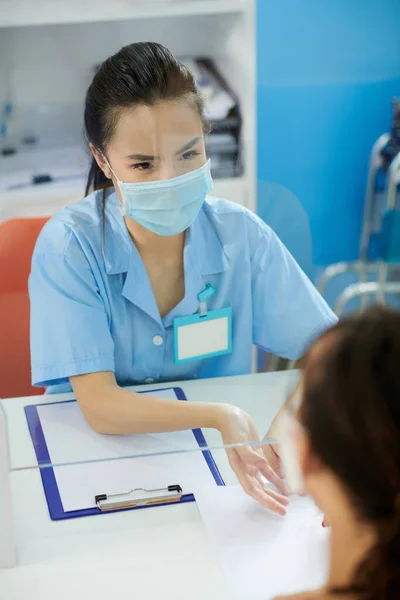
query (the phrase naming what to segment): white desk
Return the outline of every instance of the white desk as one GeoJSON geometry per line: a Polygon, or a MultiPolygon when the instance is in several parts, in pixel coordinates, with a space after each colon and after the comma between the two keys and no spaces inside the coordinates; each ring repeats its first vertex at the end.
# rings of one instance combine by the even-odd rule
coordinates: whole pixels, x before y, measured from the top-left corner
{"type": "MultiPolygon", "coordinates": [[[[0,600],[68,600],[74,599],[105,600],[116,598],[182,600],[230,600],[222,573],[215,562],[195,503],[124,512],[57,522],[50,520],[38,469],[15,471],[11,473],[14,513],[16,525],[19,565],[14,569],[0,571],[0,600]]],[[[174,384],[182,387],[189,400],[232,403],[246,410],[254,418],[261,436],[265,433],[298,376],[295,371],[283,372],[221,379],[188,381],[174,384]]],[[[9,434],[11,465],[13,469],[37,464],[23,410],[25,405],[49,401],[49,396],[2,400],[7,417],[9,434]]],[[[234,483],[235,478],[228,464],[223,449],[212,453],[227,484],[234,483]]],[[[208,445],[221,444],[218,432],[205,430],[208,445]]],[[[56,400],[71,399],[71,395],[58,395],[56,400]]],[[[158,389],[159,384],[135,389],[158,389]]]]}

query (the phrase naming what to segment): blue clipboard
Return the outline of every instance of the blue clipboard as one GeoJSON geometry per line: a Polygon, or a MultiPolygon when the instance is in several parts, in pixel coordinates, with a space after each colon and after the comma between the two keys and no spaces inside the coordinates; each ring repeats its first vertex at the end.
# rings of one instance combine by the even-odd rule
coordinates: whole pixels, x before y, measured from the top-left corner
{"type": "MultiPolygon", "coordinates": [[[[61,401],[25,406],[25,413],[29,430],[37,458],[44,490],[51,519],[55,521],[96,515],[107,514],[107,512],[103,512],[98,508],[91,508],[74,511],[65,512],[63,507],[54,472],[53,467],[47,465],[51,464],[50,456],[38,413],[37,407],[42,406],[65,403],[76,402],[76,400],[70,400],[68,401],[61,401]]],[[[217,485],[221,486],[225,485],[211,452],[205,449],[202,453],[213,476],[217,485]]],[[[207,447],[206,441],[202,432],[199,428],[192,431],[200,448],[207,447]]],[[[181,388],[173,388],[165,388],[158,390],[154,390],[154,392],[172,389],[178,400],[184,401],[188,400],[181,388]]],[[[182,496],[178,502],[170,502],[169,505],[195,501],[194,494],[188,494],[182,496]]],[[[111,512],[121,512],[127,510],[135,510],[143,508],[150,508],[158,505],[154,504],[150,506],[141,506],[117,509],[111,512]]]]}

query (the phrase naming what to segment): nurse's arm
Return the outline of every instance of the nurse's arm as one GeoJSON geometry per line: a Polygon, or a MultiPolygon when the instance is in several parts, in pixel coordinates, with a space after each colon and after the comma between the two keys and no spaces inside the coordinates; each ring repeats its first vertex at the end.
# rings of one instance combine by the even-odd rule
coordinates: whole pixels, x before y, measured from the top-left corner
{"type": "Polygon", "coordinates": [[[72,386],[86,420],[93,429],[102,434],[127,434],[150,433],[184,430],[198,428],[214,428],[220,431],[225,444],[241,444],[236,448],[229,448],[227,453],[230,464],[244,490],[259,502],[276,513],[285,515],[288,499],[280,493],[265,488],[257,474],[261,473],[281,490],[285,490],[284,484],[271,469],[263,456],[259,446],[248,446],[247,442],[258,441],[258,435],[254,424],[248,414],[233,406],[207,403],[185,402],[132,392],[118,386],[113,372],[98,372],[70,378],[72,386]]]}
{"type": "Polygon", "coordinates": [[[125,434],[152,433],[183,430],[197,428],[214,428],[221,431],[231,408],[227,405],[214,404],[208,403],[182,402],[150,395],[144,395],[121,388],[117,383],[113,372],[99,372],[71,377],[70,381],[74,392],[83,414],[88,423],[96,432],[106,434],[125,434]]]}

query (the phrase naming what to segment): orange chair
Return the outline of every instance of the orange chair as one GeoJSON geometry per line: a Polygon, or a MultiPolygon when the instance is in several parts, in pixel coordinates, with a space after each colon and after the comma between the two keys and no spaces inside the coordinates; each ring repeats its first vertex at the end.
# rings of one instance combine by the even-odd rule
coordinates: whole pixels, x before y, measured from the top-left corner
{"type": "Polygon", "coordinates": [[[0,223],[0,398],[18,397],[43,394],[43,389],[32,387],[31,381],[29,330],[29,312],[28,277],[30,272],[32,255],[36,241],[41,230],[49,218],[16,218],[0,223]]]}

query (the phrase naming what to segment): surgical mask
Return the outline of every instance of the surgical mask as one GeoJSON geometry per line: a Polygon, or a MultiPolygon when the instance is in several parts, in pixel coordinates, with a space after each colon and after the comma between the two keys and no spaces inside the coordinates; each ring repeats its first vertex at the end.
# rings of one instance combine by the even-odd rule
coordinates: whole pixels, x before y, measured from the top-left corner
{"type": "MultiPolygon", "coordinates": [[[[301,427],[294,415],[287,411],[280,416],[280,447],[281,457],[285,473],[285,478],[290,492],[296,494],[302,494],[304,491],[304,479],[297,453],[296,438],[301,427]]],[[[301,398],[300,388],[298,387],[292,399],[294,411],[300,406],[301,398]]]]}
{"type": "Polygon", "coordinates": [[[119,180],[110,166],[119,186],[123,202],[122,213],[131,218],[148,230],[160,236],[172,236],[183,232],[192,225],[200,211],[207,195],[211,190],[213,184],[210,169],[210,159],[203,166],[195,170],[167,180],[160,180],[138,183],[125,183],[119,180]]]}

